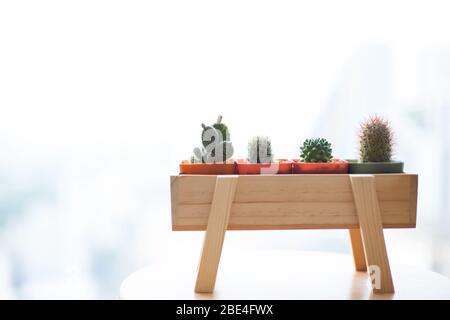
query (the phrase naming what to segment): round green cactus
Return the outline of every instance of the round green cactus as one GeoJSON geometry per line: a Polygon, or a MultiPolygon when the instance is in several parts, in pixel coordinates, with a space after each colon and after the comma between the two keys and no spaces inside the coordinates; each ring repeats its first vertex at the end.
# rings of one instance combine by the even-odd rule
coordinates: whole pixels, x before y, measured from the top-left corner
{"type": "Polygon", "coordinates": [[[359,149],[360,161],[365,162],[387,162],[391,161],[393,149],[393,133],[388,121],[378,116],[371,116],[368,120],[361,124],[359,136],[359,149]]]}
{"type": "Polygon", "coordinates": [[[248,146],[248,162],[253,163],[273,163],[273,157],[271,145],[271,141],[268,137],[262,136],[255,136],[249,141],[248,146]]]}
{"type": "Polygon", "coordinates": [[[332,152],[331,145],[326,139],[322,138],[317,138],[315,139],[306,139],[304,142],[302,147],[300,147],[300,157],[302,162],[330,162],[332,158],[332,152]]]}

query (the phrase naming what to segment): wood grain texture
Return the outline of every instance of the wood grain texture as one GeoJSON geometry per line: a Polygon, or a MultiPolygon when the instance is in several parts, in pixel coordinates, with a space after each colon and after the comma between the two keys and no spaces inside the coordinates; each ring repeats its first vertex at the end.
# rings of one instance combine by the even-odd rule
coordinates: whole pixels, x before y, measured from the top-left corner
{"type": "MultiPolygon", "coordinates": [[[[336,228],[347,229],[359,228],[359,224],[349,175],[274,175],[252,176],[238,176],[239,182],[231,209],[228,230],[313,229],[332,229],[336,228]]],[[[205,230],[207,225],[216,182],[216,176],[187,175],[171,176],[172,216],[172,228],[177,231],[190,230],[205,230]]],[[[384,228],[413,228],[416,223],[417,175],[411,174],[381,174],[375,176],[377,195],[381,212],[381,219],[384,228]]]]}
{"type": "Polygon", "coordinates": [[[354,261],[355,269],[357,271],[367,271],[367,267],[365,253],[363,244],[362,239],[361,232],[359,228],[355,229],[349,229],[349,233],[351,241],[352,252],[354,261]]]}
{"type": "Polygon", "coordinates": [[[215,284],[225,233],[228,224],[231,208],[235,195],[236,188],[238,180],[238,176],[217,176],[215,186],[215,190],[204,240],[201,258],[200,260],[195,288],[195,292],[200,293],[208,293],[213,292],[215,284]]]}
{"type": "Polygon", "coordinates": [[[373,288],[374,293],[394,293],[394,288],[385,243],[380,208],[377,196],[375,176],[371,175],[350,175],[350,179],[354,195],[356,207],[360,225],[362,238],[364,245],[369,272],[373,278],[372,283],[376,285],[373,288]]]}

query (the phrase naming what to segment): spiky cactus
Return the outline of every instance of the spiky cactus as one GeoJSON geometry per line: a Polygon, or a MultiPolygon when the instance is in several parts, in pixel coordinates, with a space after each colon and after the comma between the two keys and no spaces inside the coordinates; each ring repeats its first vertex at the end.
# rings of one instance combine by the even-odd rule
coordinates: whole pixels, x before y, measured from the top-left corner
{"type": "Polygon", "coordinates": [[[202,133],[201,138],[203,147],[208,147],[211,143],[223,141],[222,137],[221,137],[219,132],[214,128],[211,126],[206,126],[206,125],[202,123],[202,133]]]}
{"type": "Polygon", "coordinates": [[[318,138],[314,139],[306,139],[303,144],[300,148],[300,157],[302,162],[330,162],[332,158],[332,152],[331,145],[326,139],[322,138],[318,138]]]}
{"type": "Polygon", "coordinates": [[[249,141],[248,146],[248,158],[247,160],[251,163],[269,163],[273,162],[273,156],[272,152],[271,141],[268,137],[264,136],[255,136],[249,141]]]}
{"type": "Polygon", "coordinates": [[[222,116],[219,116],[216,122],[211,126],[202,125],[202,134],[201,138],[203,147],[194,149],[194,156],[190,158],[192,163],[206,163],[225,162],[231,158],[234,152],[232,144],[229,140],[230,135],[227,126],[222,123],[222,116]]]}
{"type": "Polygon", "coordinates": [[[194,154],[191,159],[191,162],[194,163],[206,163],[208,159],[207,158],[207,154],[204,148],[200,148],[196,147],[198,148],[194,148],[193,152],[194,154]]]}
{"type": "Polygon", "coordinates": [[[365,162],[387,162],[391,161],[393,149],[393,133],[388,121],[381,117],[377,116],[371,116],[368,120],[362,123],[360,127],[359,140],[359,149],[360,161],[365,162]]]}
{"type": "Polygon", "coordinates": [[[202,137],[202,143],[205,148],[210,144],[214,142],[215,141],[221,142],[222,141],[230,141],[230,134],[227,126],[223,123],[222,122],[222,117],[223,116],[219,115],[215,123],[211,126],[206,126],[205,124],[201,124],[203,129],[201,139],[202,137]]]}
{"type": "Polygon", "coordinates": [[[222,117],[223,116],[219,115],[216,121],[217,122],[213,124],[213,128],[214,128],[220,132],[222,136],[223,141],[230,141],[230,134],[227,125],[226,126],[223,122],[222,124],[222,117]]]}

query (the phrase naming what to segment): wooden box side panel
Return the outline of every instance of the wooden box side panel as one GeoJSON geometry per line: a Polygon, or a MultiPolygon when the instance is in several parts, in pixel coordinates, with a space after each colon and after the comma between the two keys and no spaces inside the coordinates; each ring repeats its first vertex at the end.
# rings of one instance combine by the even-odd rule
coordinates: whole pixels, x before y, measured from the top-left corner
{"type": "Polygon", "coordinates": [[[418,191],[418,175],[411,175],[410,190],[410,221],[411,225],[416,226],[417,215],[417,211],[418,191]]]}
{"type": "MultiPolygon", "coordinates": [[[[228,229],[233,230],[293,229],[306,229],[355,228],[359,226],[349,175],[281,175],[279,176],[239,176],[235,198],[231,211],[228,229]]],[[[213,196],[216,176],[171,176],[172,216],[173,230],[205,230],[213,196]]],[[[417,187],[417,175],[401,174],[389,175],[376,175],[376,188],[382,214],[383,226],[387,228],[415,227],[416,215],[417,187]]]]}

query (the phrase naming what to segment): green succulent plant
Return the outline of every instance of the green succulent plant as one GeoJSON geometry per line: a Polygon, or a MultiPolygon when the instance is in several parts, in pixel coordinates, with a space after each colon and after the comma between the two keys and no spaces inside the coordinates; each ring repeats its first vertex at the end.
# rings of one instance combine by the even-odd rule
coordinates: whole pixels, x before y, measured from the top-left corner
{"type": "Polygon", "coordinates": [[[318,138],[314,139],[306,139],[303,144],[300,148],[300,157],[302,162],[330,162],[332,158],[332,152],[331,145],[326,139],[322,138],[318,138]]]}
{"type": "Polygon", "coordinates": [[[248,162],[253,163],[273,163],[273,156],[272,152],[271,141],[268,137],[264,136],[255,136],[249,141],[248,146],[248,162]]]}
{"type": "Polygon", "coordinates": [[[203,147],[201,148],[196,147],[193,151],[194,155],[191,158],[191,163],[206,163],[208,159],[207,160],[207,155],[206,151],[203,147]]]}
{"type": "Polygon", "coordinates": [[[391,161],[393,149],[393,133],[389,122],[383,118],[378,116],[371,116],[368,120],[362,123],[360,127],[359,138],[359,151],[360,161],[365,162],[387,162],[391,161]]]}
{"type": "Polygon", "coordinates": [[[206,126],[206,125],[202,123],[202,132],[201,139],[203,147],[205,147],[205,148],[212,143],[214,143],[217,139],[220,143],[220,138],[219,134],[217,130],[211,126],[206,126]]]}
{"type": "Polygon", "coordinates": [[[227,125],[226,126],[223,122],[222,124],[222,117],[223,116],[219,115],[216,121],[217,122],[213,124],[213,128],[214,128],[220,132],[224,141],[230,141],[230,134],[227,125]]]}
{"type": "Polygon", "coordinates": [[[202,125],[203,128],[201,138],[203,147],[194,149],[194,154],[191,158],[191,163],[206,163],[225,162],[233,156],[234,150],[232,143],[229,140],[230,134],[227,126],[222,123],[222,116],[219,116],[216,122],[211,126],[202,125]],[[221,152],[221,156],[217,153],[221,152]]]}
{"type": "Polygon", "coordinates": [[[202,137],[202,143],[205,148],[210,144],[217,140],[219,141],[217,142],[226,141],[230,141],[230,134],[227,125],[225,125],[222,121],[222,117],[223,116],[219,115],[215,123],[211,126],[206,126],[206,125],[202,123],[202,127],[203,129],[201,139],[202,137]]]}

